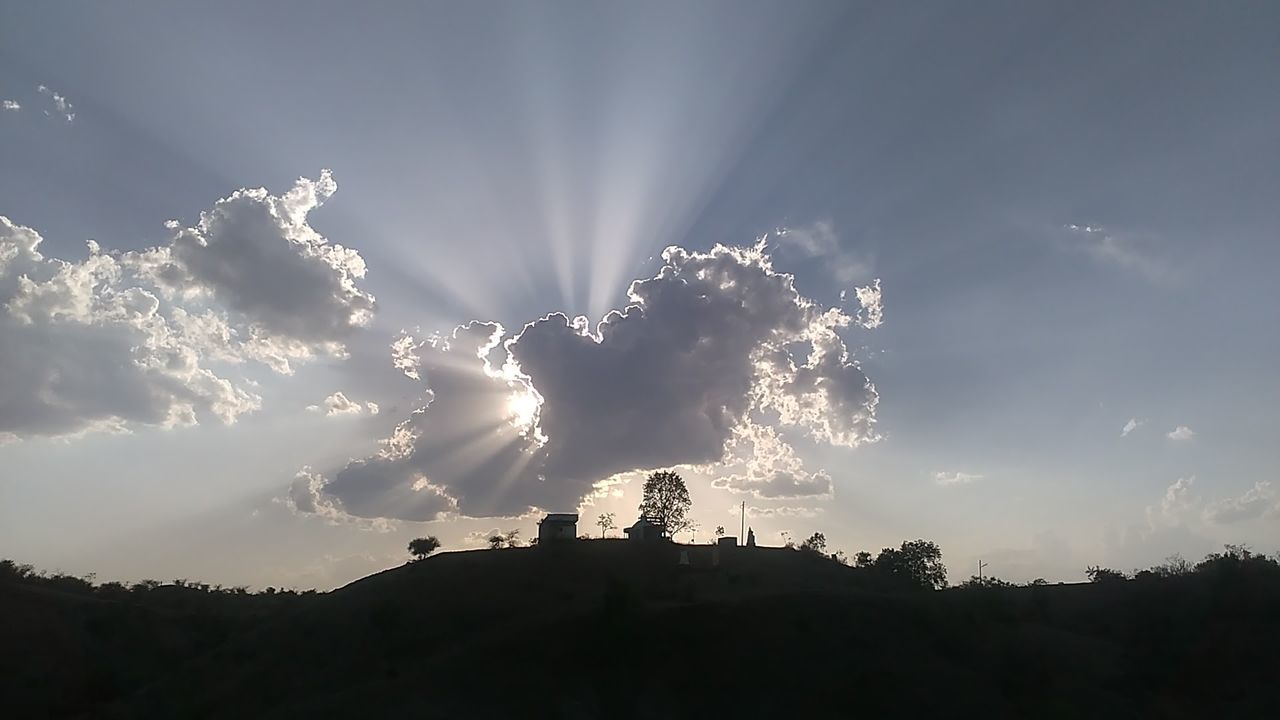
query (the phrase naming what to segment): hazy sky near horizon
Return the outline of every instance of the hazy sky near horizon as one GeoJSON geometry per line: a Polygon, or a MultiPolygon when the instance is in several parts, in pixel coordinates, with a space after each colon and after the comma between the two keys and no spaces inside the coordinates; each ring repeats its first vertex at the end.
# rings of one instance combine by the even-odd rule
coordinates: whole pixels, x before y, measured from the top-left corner
{"type": "Polygon", "coordinates": [[[762,544],[819,531],[848,554],[924,536],[941,544],[954,582],[970,576],[979,557],[1001,578],[1079,580],[1086,565],[1147,566],[1176,551],[1195,558],[1229,541],[1280,551],[1280,372],[1280,237],[1280,9],[1274,3],[703,3],[74,3],[8,4],[0,17],[0,556],[72,573],[325,588],[401,562],[409,538],[434,533],[448,549],[475,547],[492,528],[535,534],[536,511],[582,511],[584,534],[601,511],[634,520],[642,471],[676,466],[690,483],[700,542],[719,524],[736,535],[740,502],[762,544]]]}

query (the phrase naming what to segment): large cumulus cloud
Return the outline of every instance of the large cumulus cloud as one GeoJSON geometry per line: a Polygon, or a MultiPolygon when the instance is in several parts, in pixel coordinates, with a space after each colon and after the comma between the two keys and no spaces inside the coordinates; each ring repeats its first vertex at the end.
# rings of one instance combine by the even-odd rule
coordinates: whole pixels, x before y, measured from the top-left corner
{"type": "Polygon", "coordinates": [[[192,228],[182,229],[173,223],[171,243],[137,252],[106,254],[91,240],[87,257],[73,262],[43,256],[39,232],[0,216],[0,439],[72,435],[96,429],[126,430],[135,425],[171,426],[196,424],[204,416],[229,424],[261,404],[246,381],[230,378],[225,368],[246,361],[259,361],[280,372],[290,372],[292,363],[322,353],[342,353],[347,332],[367,320],[374,299],[354,285],[365,269],[356,252],[327,244],[306,222],[306,213],[334,191],[333,179],[325,172],[317,182],[304,179],[279,198],[260,190],[242,190],[219,202],[192,228]]]}
{"type": "Polygon", "coordinates": [[[342,341],[355,328],[368,323],[374,308],[374,298],[355,284],[365,273],[365,265],[357,251],[330,243],[307,223],[308,213],[334,194],[337,186],[327,169],[318,180],[300,179],[292,189],[280,196],[272,196],[264,189],[242,189],[217,202],[212,209],[203,212],[195,226],[184,228],[174,221],[168,224],[174,235],[169,246],[136,255],[136,259],[163,288],[188,298],[207,295],[242,315],[267,334],[279,335],[325,346],[342,341]]]}
{"type": "Polygon", "coordinates": [[[441,338],[399,338],[393,345],[394,365],[427,385],[427,404],[403,422],[379,454],[353,462],[321,482],[310,476],[293,487],[295,507],[335,507],[356,516],[427,520],[453,511],[468,516],[512,516],[537,508],[573,508],[603,479],[633,470],[722,463],[730,445],[768,444],[771,452],[737,461],[758,465],[726,484],[733,489],[773,498],[830,494],[830,479],[823,473],[807,473],[776,432],[759,430],[764,424],[792,426],[820,441],[851,447],[875,439],[876,392],[836,332],[854,321],[837,308],[823,308],[796,292],[792,276],[773,270],[765,243],[748,248],[718,246],[705,254],[669,247],[657,275],[632,283],[628,307],[610,312],[592,329],[586,318],[552,314],[532,322],[512,336],[494,323],[470,323],[441,338]]]}

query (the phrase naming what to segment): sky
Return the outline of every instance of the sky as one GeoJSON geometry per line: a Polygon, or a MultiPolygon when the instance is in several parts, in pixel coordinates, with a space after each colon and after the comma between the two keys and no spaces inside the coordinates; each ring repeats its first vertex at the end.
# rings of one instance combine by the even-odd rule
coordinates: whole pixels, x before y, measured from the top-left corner
{"type": "Polygon", "coordinates": [[[850,555],[924,537],[940,544],[953,582],[985,570],[1008,580],[1081,580],[1089,564],[1132,570],[1180,553],[1193,559],[1233,542],[1280,551],[1279,421],[1280,268],[1280,10],[1274,3],[1088,2],[853,3],[741,2],[211,3],[10,3],[0,10],[0,556],[71,574],[327,589],[405,561],[408,539],[436,534],[447,551],[479,547],[494,529],[533,535],[542,512],[580,512],[585,534],[602,512],[632,523],[646,471],[676,468],[689,483],[698,543],[749,524],[762,545],[819,533],[850,555]]]}

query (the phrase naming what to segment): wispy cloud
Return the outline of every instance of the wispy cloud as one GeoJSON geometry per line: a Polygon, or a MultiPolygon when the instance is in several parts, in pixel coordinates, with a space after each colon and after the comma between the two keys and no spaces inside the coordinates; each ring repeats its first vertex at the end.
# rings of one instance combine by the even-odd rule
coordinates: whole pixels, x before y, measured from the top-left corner
{"type": "Polygon", "coordinates": [[[52,103],[52,113],[50,109],[44,110],[44,114],[51,117],[55,114],[64,119],[68,124],[75,120],[76,114],[74,107],[67,99],[66,97],[44,85],[39,85],[37,91],[42,95],[46,96],[52,103]]]}
{"type": "Polygon", "coordinates": [[[8,99],[4,99],[0,104],[3,109],[9,111],[17,111],[21,109],[21,104],[14,100],[8,99]]]}
{"type": "Polygon", "coordinates": [[[1125,437],[1143,425],[1146,422],[1135,418],[1130,418],[1123,428],[1122,428],[1120,436],[1125,437]]]}
{"type": "Polygon", "coordinates": [[[1091,225],[1068,224],[1063,227],[1076,239],[1075,247],[1082,250],[1097,262],[1137,273],[1152,282],[1161,283],[1169,282],[1175,279],[1175,273],[1168,263],[1151,250],[1151,238],[1134,234],[1113,232],[1100,226],[1091,225]]]}
{"type": "MultiPolygon", "coordinates": [[[[794,506],[768,507],[747,506],[745,510],[747,517],[754,518],[782,517],[813,518],[824,512],[822,508],[793,507],[794,506]]],[[[742,510],[740,506],[735,505],[728,509],[728,513],[737,516],[742,510]]]]}
{"type": "Polygon", "coordinates": [[[1215,502],[1205,507],[1204,516],[1206,521],[1217,524],[1229,524],[1252,519],[1262,516],[1280,513],[1280,500],[1269,481],[1260,481],[1240,496],[1215,502]]]}
{"type": "Polygon", "coordinates": [[[363,414],[376,415],[380,412],[377,403],[369,402],[363,404],[349,399],[341,392],[334,392],[323,401],[323,405],[311,405],[306,408],[311,412],[319,412],[324,411],[325,416],[354,415],[359,415],[363,414]]]}
{"type": "Polygon", "coordinates": [[[1170,439],[1176,441],[1187,441],[1194,437],[1195,433],[1192,429],[1184,425],[1179,425],[1174,429],[1165,434],[1170,439]]]}
{"type": "Polygon", "coordinates": [[[984,477],[982,474],[974,474],[962,472],[955,472],[939,471],[932,474],[937,485],[946,486],[969,484],[984,477]]]}
{"type": "Polygon", "coordinates": [[[824,264],[835,279],[842,284],[848,284],[868,278],[872,272],[870,263],[852,252],[841,248],[833,223],[828,220],[820,220],[805,226],[781,228],[776,232],[781,248],[793,248],[805,256],[812,258],[823,258],[824,264]]]}

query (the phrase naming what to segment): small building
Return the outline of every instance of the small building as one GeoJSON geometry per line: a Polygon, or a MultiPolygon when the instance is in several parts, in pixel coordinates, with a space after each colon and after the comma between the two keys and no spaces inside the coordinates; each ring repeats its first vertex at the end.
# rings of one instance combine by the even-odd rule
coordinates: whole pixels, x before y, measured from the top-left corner
{"type": "Polygon", "coordinates": [[[733,548],[737,546],[737,538],[734,536],[724,536],[717,539],[716,547],[723,548],[733,548]]]}
{"type": "Polygon", "coordinates": [[[624,533],[627,535],[629,540],[636,541],[653,541],[660,540],[665,538],[665,525],[655,519],[642,517],[634,524],[630,527],[624,529],[624,533]]]}
{"type": "Polygon", "coordinates": [[[560,513],[550,513],[538,522],[538,545],[548,542],[553,542],[563,540],[573,540],[577,538],[576,525],[579,518],[578,514],[560,513]]]}

